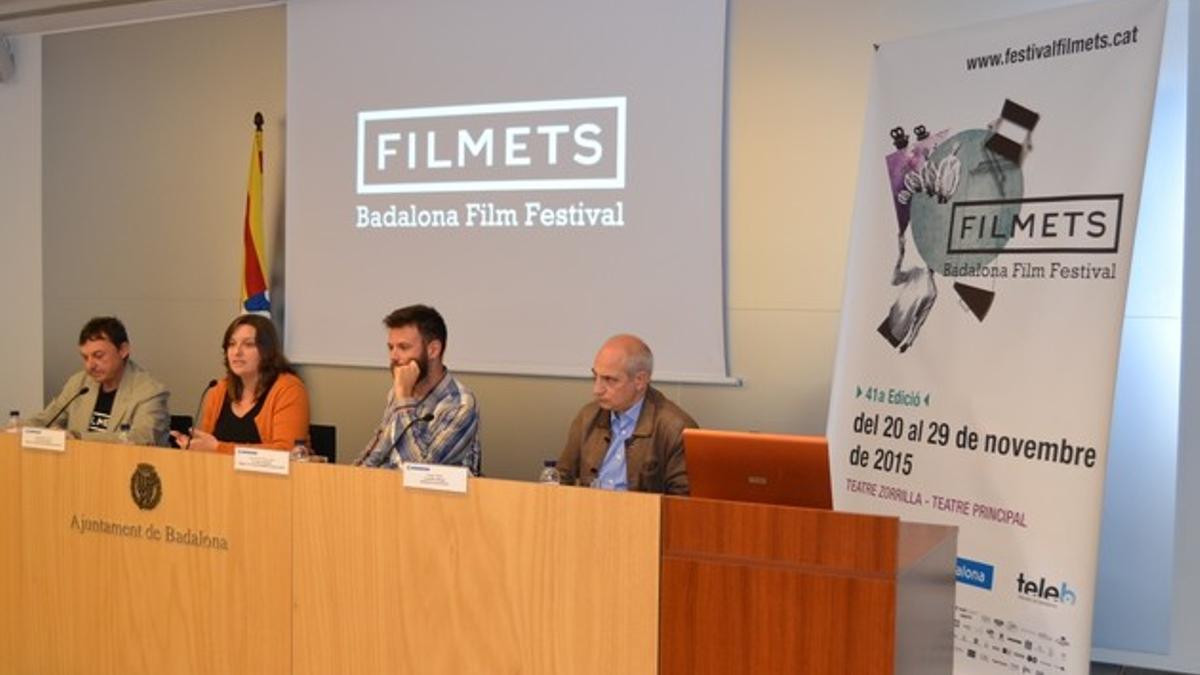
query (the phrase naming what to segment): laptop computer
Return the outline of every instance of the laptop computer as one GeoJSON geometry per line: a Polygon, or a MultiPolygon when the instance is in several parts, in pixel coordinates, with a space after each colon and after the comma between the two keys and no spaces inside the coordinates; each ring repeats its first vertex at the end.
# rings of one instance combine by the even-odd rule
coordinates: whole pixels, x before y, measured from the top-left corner
{"type": "Polygon", "coordinates": [[[704,429],[684,429],[683,436],[691,496],[697,497],[828,509],[832,508],[828,445],[826,437],[785,435],[704,429]]]}

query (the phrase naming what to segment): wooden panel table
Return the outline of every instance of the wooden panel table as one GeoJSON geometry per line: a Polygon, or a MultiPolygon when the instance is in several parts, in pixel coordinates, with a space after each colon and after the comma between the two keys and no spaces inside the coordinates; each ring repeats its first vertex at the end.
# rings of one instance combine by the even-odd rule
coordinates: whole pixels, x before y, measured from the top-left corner
{"type": "Polygon", "coordinates": [[[234,472],[231,457],[169,450],[71,441],[65,453],[21,449],[20,511],[22,524],[19,665],[11,672],[48,674],[211,673],[286,673],[290,671],[291,623],[291,487],[287,478],[234,472]],[[135,502],[135,492],[148,508],[156,493],[152,475],[158,477],[157,504],[147,509],[135,502]]]}
{"type": "Polygon", "coordinates": [[[65,453],[21,449],[17,436],[0,437],[0,674],[348,673],[696,674],[701,673],[949,673],[955,537],[951,528],[903,524],[893,518],[472,478],[467,495],[405,489],[398,472],[299,463],[287,477],[235,472],[230,456],[70,441],[65,453]]]}
{"type": "MultiPolygon", "coordinates": [[[[21,495],[19,435],[0,432],[0,608],[16,608],[19,602],[21,546],[21,526],[20,513],[21,495]]],[[[19,613],[12,611],[0,611],[0,670],[5,670],[4,664],[16,664],[19,658],[20,630],[21,623],[19,613]]]]}
{"type": "Polygon", "coordinates": [[[295,467],[296,491],[294,659],[296,673],[403,673],[436,674],[491,673],[654,674],[657,670],[660,497],[474,478],[466,496],[404,489],[396,472],[316,465],[295,467]]]}

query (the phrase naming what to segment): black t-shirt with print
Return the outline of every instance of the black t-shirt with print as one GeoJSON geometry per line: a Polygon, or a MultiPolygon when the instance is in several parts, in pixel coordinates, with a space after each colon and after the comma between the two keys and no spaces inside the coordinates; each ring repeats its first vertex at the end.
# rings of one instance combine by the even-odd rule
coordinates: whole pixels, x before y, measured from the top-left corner
{"type": "Polygon", "coordinates": [[[117,389],[107,392],[101,387],[97,397],[97,401],[92,413],[87,431],[98,432],[109,431],[109,421],[117,389]]]}

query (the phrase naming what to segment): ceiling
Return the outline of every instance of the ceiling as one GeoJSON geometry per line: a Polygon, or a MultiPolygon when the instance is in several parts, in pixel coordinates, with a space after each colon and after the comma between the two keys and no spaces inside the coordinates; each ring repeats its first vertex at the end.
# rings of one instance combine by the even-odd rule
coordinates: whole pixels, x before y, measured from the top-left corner
{"type": "Polygon", "coordinates": [[[32,0],[0,0],[0,33],[7,34],[54,32],[107,24],[143,20],[175,15],[277,3],[283,0],[32,0]]]}

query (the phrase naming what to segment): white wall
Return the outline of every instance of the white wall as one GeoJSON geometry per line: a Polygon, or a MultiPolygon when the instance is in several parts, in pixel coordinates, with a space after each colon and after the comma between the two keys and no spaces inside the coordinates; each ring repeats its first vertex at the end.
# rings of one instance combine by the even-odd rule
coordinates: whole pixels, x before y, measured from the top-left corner
{"type": "Polygon", "coordinates": [[[0,83],[0,293],[3,318],[0,330],[0,412],[6,420],[9,409],[27,414],[41,409],[44,403],[42,396],[43,338],[41,195],[41,41],[39,36],[17,36],[13,40],[17,72],[12,80],[0,83]]]}
{"type": "Polygon", "coordinates": [[[1122,338],[1104,500],[1093,641],[1098,648],[1133,653],[1171,654],[1171,617],[1176,497],[1174,486],[1178,440],[1180,349],[1182,314],[1185,145],[1178,141],[1186,135],[1187,91],[1187,5],[1174,1],[1170,6],[1134,250],[1122,338]]]}
{"type": "MultiPolygon", "coordinates": [[[[1200,673],[1200,528],[1196,523],[1200,515],[1200,491],[1195,488],[1200,479],[1200,419],[1193,413],[1200,405],[1200,356],[1194,348],[1200,336],[1200,238],[1195,231],[1200,224],[1200,187],[1193,176],[1200,175],[1200,151],[1196,150],[1196,139],[1200,139],[1200,116],[1186,115],[1186,135],[1176,133],[1163,141],[1192,148],[1184,158],[1186,174],[1184,228],[1182,243],[1181,298],[1167,283],[1146,290],[1161,295],[1158,303],[1145,299],[1144,311],[1156,306],[1161,319],[1155,320],[1149,311],[1142,322],[1147,328],[1170,317],[1170,303],[1181,304],[1181,344],[1178,377],[1178,439],[1176,456],[1164,458],[1152,439],[1171,433],[1175,429],[1152,428],[1132,429],[1132,433],[1141,432],[1141,443],[1130,443],[1126,457],[1110,466],[1110,480],[1132,488],[1127,494],[1106,498],[1106,526],[1102,551],[1118,547],[1126,552],[1121,558],[1101,558],[1101,573],[1108,565],[1114,591],[1130,596],[1125,600],[1143,602],[1147,599],[1136,595],[1167,563],[1170,586],[1169,597],[1160,604],[1157,595],[1150,599],[1170,622],[1165,653],[1107,648],[1099,642],[1094,650],[1095,660],[1190,673],[1200,673]],[[1141,547],[1150,541],[1153,558],[1147,565],[1135,564],[1141,547]],[[1165,494],[1174,497],[1165,514],[1161,507],[1165,494]],[[1172,538],[1165,551],[1158,543],[1164,535],[1172,538]]],[[[1200,45],[1200,6],[1188,10],[1185,24],[1188,37],[1186,91],[1174,93],[1187,98],[1187,110],[1200,112],[1200,50],[1191,46],[1200,45]]],[[[1097,616],[1097,632],[1106,629],[1101,622],[1111,622],[1114,633],[1139,633],[1139,614],[1097,616]]],[[[1144,277],[1160,274],[1158,270],[1142,272],[1144,277]]],[[[1149,398],[1159,399],[1160,393],[1150,391],[1149,398]]],[[[1133,378],[1145,375],[1130,369],[1133,378]]],[[[1177,175],[1161,179],[1171,181],[1181,178],[1177,175]]],[[[1167,253],[1168,262],[1176,257],[1167,253]]],[[[1127,316],[1127,331],[1132,317],[1127,316]]]]}
{"type": "Polygon", "coordinates": [[[42,154],[45,195],[42,244],[46,261],[64,261],[61,267],[47,270],[44,280],[45,392],[52,395],[79,366],[76,345],[79,328],[93,315],[120,316],[129,332],[133,358],[169,386],[172,412],[193,415],[201,388],[211,378],[223,375],[221,339],[225,327],[239,311],[243,216],[255,111],[264,113],[264,230],[274,235],[282,208],[284,96],[284,8],[274,6],[48,35],[43,38],[42,154]]]}

